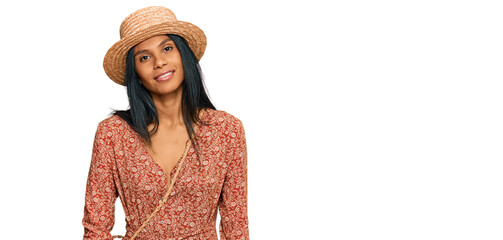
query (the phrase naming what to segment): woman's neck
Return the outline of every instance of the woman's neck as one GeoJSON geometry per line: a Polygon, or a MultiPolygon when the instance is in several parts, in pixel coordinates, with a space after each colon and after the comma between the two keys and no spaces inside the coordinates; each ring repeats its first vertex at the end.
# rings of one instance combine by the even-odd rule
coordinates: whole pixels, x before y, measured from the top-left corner
{"type": "Polygon", "coordinates": [[[171,94],[161,95],[152,95],[152,98],[157,110],[159,119],[159,125],[161,125],[169,128],[181,126],[185,126],[183,119],[181,104],[182,92],[181,88],[171,94]]]}

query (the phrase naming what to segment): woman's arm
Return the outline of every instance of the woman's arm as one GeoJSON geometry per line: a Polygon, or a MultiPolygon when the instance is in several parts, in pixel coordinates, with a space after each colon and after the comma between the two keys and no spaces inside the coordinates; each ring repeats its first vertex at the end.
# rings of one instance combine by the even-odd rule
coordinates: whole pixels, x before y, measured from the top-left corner
{"type": "Polygon", "coordinates": [[[111,153],[111,137],[112,133],[105,127],[103,121],[98,126],[94,141],[91,162],[87,182],[85,198],[84,216],[82,221],[84,228],[84,239],[94,240],[103,239],[112,239],[110,232],[113,228],[115,217],[115,201],[117,198],[117,193],[113,177],[114,160],[111,153]]]}
{"type": "Polygon", "coordinates": [[[220,238],[223,240],[238,239],[249,239],[247,208],[247,151],[245,134],[243,126],[240,120],[237,120],[230,133],[230,143],[228,169],[224,182],[222,192],[219,201],[219,210],[221,218],[220,225],[219,224],[220,238]]]}

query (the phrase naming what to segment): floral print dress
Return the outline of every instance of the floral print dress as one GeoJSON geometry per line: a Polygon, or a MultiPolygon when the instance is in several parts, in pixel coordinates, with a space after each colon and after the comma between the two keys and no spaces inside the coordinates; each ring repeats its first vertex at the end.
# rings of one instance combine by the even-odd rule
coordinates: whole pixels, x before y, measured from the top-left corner
{"type": "MultiPolygon", "coordinates": [[[[167,202],[135,239],[194,239],[217,240],[216,224],[217,208],[220,213],[221,220],[218,228],[221,239],[249,239],[247,208],[247,153],[244,129],[241,120],[224,111],[209,109],[205,109],[201,119],[209,125],[200,124],[196,130],[200,149],[198,161],[194,148],[191,144],[183,164],[179,161],[170,173],[171,179],[181,163],[181,168],[167,202]]],[[[130,239],[134,233],[152,213],[166,193],[169,180],[161,167],[153,160],[139,135],[119,116],[115,115],[101,121],[98,125],[95,137],[86,188],[83,223],[84,229],[84,239],[112,239],[110,232],[114,225],[115,200],[119,197],[125,212],[126,229],[125,240],[130,239]]]]}

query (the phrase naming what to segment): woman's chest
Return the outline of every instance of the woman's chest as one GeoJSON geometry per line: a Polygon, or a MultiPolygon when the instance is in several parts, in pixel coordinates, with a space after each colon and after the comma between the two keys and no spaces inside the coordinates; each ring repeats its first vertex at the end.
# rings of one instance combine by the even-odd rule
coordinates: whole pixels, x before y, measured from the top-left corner
{"type": "MultiPolygon", "coordinates": [[[[177,166],[181,168],[171,194],[181,193],[195,196],[193,197],[213,196],[215,192],[220,192],[228,166],[223,146],[218,139],[214,138],[206,141],[200,141],[199,151],[196,154],[196,148],[192,145],[188,148],[186,157],[181,165],[175,164],[169,174],[172,179],[177,166]]],[[[137,196],[156,197],[162,197],[167,189],[169,181],[164,170],[150,155],[147,149],[137,139],[131,138],[121,144],[117,145],[115,150],[116,154],[116,162],[119,178],[123,189],[129,193],[137,196]]]]}
{"type": "Polygon", "coordinates": [[[162,127],[160,126],[155,134],[151,135],[151,145],[144,144],[146,152],[148,152],[147,157],[149,158],[163,170],[169,180],[171,179],[170,174],[173,169],[186,155],[186,153],[191,143],[184,126],[182,129],[181,127],[168,129],[167,127],[162,127]]]}

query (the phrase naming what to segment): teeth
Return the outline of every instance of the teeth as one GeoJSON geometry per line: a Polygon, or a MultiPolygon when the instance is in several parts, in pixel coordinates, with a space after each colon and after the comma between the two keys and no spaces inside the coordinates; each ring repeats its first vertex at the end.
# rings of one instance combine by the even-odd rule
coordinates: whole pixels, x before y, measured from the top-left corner
{"type": "Polygon", "coordinates": [[[172,72],[169,72],[165,74],[160,76],[159,78],[163,78],[168,76],[172,74],[172,72]]]}

